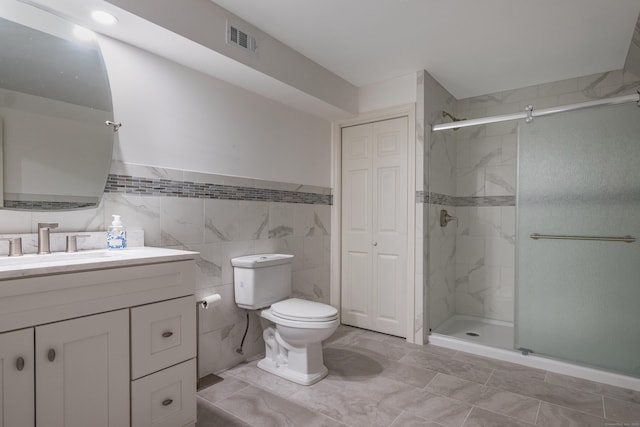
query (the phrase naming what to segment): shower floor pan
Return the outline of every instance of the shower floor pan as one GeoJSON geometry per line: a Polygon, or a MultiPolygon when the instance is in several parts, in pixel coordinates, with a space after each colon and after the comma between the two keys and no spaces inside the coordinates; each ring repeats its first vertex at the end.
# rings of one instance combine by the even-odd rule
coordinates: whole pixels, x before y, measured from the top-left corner
{"type": "Polygon", "coordinates": [[[454,315],[436,328],[433,332],[438,334],[445,335],[469,341],[488,346],[512,350],[514,349],[514,331],[512,323],[463,315],[454,315]]]}

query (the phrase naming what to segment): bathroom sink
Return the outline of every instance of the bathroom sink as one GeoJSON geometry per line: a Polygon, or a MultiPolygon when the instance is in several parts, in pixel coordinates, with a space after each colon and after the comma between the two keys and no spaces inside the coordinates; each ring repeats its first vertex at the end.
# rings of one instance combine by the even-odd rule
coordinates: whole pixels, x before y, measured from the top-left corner
{"type": "Polygon", "coordinates": [[[92,250],[70,253],[63,252],[48,254],[30,254],[14,257],[0,257],[0,267],[17,266],[35,266],[39,264],[44,264],[59,263],[63,264],[72,263],[83,260],[98,260],[106,258],[112,258],[122,256],[119,253],[105,250],[92,250]]]}

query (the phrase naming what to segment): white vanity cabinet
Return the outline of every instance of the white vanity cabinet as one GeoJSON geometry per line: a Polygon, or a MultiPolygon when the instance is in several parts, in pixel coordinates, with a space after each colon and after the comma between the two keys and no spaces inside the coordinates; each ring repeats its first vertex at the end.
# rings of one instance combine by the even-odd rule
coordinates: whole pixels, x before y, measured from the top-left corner
{"type": "Polygon", "coordinates": [[[196,321],[194,252],[158,250],[159,257],[147,256],[142,260],[127,262],[124,266],[97,264],[88,270],[86,264],[77,272],[70,268],[68,272],[0,279],[0,427],[174,427],[193,426],[196,420],[196,321]]]}

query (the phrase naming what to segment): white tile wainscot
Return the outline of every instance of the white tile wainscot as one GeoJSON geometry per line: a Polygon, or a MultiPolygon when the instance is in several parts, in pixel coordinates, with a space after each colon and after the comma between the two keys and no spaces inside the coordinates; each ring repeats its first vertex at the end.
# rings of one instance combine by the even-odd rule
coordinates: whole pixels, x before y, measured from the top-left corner
{"type": "Polygon", "coordinates": [[[138,427],[155,425],[194,426],[196,419],[196,355],[195,252],[159,248],[137,247],[114,252],[105,250],[83,251],[76,254],[27,255],[13,259],[1,256],[0,273],[0,416],[8,425],[66,427],[101,425],[112,427],[138,427]],[[145,340],[154,343],[153,361],[140,379],[132,373],[130,359],[145,360],[147,348],[136,344],[145,340]],[[162,417],[162,423],[156,425],[157,417],[162,417]]]}

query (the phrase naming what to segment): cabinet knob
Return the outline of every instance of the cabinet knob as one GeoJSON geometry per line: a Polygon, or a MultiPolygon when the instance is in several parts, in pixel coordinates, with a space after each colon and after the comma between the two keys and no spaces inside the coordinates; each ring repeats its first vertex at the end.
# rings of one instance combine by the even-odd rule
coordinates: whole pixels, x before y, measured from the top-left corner
{"type": "Polygon", "coordinates": [[[378,245],[378,242],[374,242],[372,243],[374,247],[378,245]]]}
{"type": "Polygon", "coordinates": [[[55,350],[54,349],[50,349],[47,354],[47,357],[50,362],[53,362],[55,360],[56,354],[55,350]]]}
{"type": "Polygon", "coordinates": [[[16,367],[18,371],[22,371],[24,368],[25,362],[23,357],[18,357],[16,361],[16,367]]]}
{"type": "Polygon", "coordinates": [[[173,332],[171,331],[166,331],[162,333],[162,337],[165,338],[171,337],[173,334],[173,332]]]}
{"type": "Polygon", "coordinates": [[[165,399],[162,403],[163,406],[168,406],[172,404],[173,402],[173,400],[171,399],[165,399]]]}

